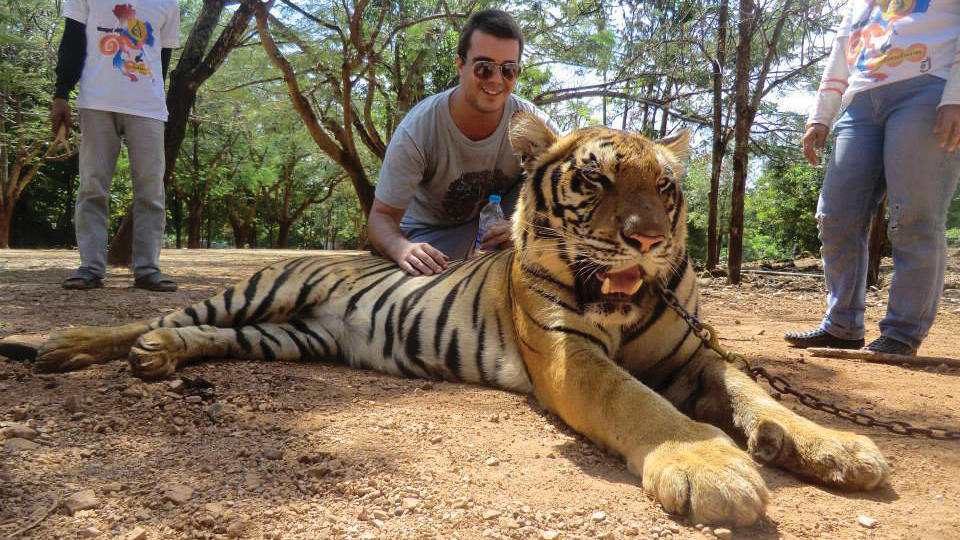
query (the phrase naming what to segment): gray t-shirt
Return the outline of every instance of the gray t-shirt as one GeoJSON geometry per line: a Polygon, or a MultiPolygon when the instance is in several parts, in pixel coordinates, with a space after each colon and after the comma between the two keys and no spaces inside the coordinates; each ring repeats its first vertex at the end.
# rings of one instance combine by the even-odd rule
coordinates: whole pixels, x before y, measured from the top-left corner
{"type": "Polygon", "coordinates": [[[518,110],[534,111],[547,121],[546,116],[530,102],[514,95],[509,96],[500,124],[492,135],[480,141],[472,141],[457,128],[450,114],[448,101],[456,87],[430,97],[417,104],[405,117],[395,131],[386,151],[375,193],[376,197],[389,206],[407,209],[400,225],[402,229],[451,227],[475,219],[491,194],[506,195],[520,178],[521,166],[507,136],[510,118],[518,110]]]}

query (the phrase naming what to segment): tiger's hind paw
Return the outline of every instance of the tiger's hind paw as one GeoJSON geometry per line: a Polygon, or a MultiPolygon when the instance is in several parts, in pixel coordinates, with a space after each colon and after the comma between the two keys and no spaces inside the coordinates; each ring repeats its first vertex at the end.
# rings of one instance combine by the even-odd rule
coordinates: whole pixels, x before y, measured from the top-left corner
{"type": "Polygon", "coordinates": [[[35,371],[42,372],[62,372],[78,370],[94,364],[105,363],[123,356],[128,346],[120,340],[116,339],[116,335],[110,329],[91,327],[78,327],[54,332],[38,349],[36,355],[35,371]]]}
{"type": "Polygon", "coordinates": [[[760,421],[748,438],[749,452],[760,461],[769,462],[788,469],[801,476],[848,490],[871,490],[886,480],[890,471],[889,465],[876,445],[866,436],[826,428],[804,419],[780,422],[767,419],[760,421]]]}
{"type": "Polygon", "coordinates": [[[646,457],[643,463],[642,482],[644,489],[658,500],[667,511],[683,515],[689,515],[693,521],[703,523],[731,523],[737,526],[746,526],[755,522],[763,516],[769,495],[763,480],[750,457],[745,453],[724,440],[708,439],[694,442],[669,442],[661,445],[646,457]]]}

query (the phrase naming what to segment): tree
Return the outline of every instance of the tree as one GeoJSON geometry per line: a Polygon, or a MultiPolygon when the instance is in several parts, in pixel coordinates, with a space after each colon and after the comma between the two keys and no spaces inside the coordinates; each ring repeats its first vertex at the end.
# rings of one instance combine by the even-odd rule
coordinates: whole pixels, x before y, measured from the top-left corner
{"type": "Polygon", "coordinates": [[[47,114],[49,110],[49,92],[53,79],[52,69],[54,54],[53,37],[58,24],[59,7],[36,1],[10,3],[9,10],[0,11],[0,249],[10,248],[10,226],[16,204],[24,190],[46,163],[67,158],[77,152],[74,146],[59,147],[52,142],[47,114]]]}

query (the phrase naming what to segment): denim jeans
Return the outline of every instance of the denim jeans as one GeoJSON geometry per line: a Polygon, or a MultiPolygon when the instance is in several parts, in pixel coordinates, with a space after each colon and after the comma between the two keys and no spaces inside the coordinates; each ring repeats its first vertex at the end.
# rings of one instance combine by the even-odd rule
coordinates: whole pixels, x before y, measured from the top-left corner
{"type": "Polygon", "coordinates": [[[887,233],[893,247],[894,276],[890,288],[886,315],[880,323],[881,334],[918,348],[935,320],[942,288],[947,254],[945,232],[947,210],[960,176],[960,151],[948,152],[940,147],[933,130],[945,81],[926,75],[866,90],[856,95],[835,126],[836,146],[829,164],[818,204],[817,216],[828,295],[827,314],[821,326],[831,334],[848,340],[864,337],[864,319],[869,227],[878,202],[886,191],[890,216],[887,233]]]}

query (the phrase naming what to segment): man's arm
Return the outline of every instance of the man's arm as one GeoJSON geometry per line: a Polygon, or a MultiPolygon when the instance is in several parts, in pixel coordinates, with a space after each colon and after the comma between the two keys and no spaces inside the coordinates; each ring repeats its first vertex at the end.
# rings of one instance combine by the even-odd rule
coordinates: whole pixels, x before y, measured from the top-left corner
{"type": "Polygon", "coordinates": [[[86,52],[86,37],[85,24],[70,18],[65,18],[65,27],[58,50],[58,61],[55,69],[56,79],[50,117],[52,132],[56,134],[61,125],[65,126],[67,136],[71,129],[71,113],[68,101],[70,93],[80,79],[84,65],[86,52]]]}
{"type": "Polygon", "coordinates": [[[432,275],[440,273],[447,267],[448,260],[447,256],[427,243],[415,243],[410,241],[400,229],[399,224],[406,210],[390,206],[375,197],[368,219],[368,237],[376,250],[395,262],[406,272],[411,275],[432,275]]]}

